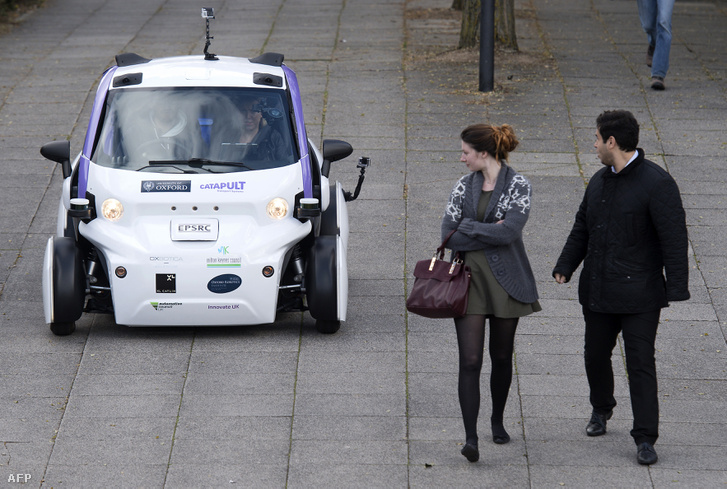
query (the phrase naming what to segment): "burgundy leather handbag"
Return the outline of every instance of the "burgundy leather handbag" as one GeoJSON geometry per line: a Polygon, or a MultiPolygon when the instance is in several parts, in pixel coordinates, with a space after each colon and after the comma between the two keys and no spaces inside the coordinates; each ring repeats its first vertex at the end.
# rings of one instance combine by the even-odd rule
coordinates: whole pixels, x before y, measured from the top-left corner
{"type": "Polygon", "coordinates": [[[453,230],[444,240],[431,259],[417,261],[414,271],[415,282],[406,303],[407,311],[428,318],[457,318],[465,315],[467,308],[469,287],[471,275],[470,268],[464,264],[458,253],[453,258],[452,262],[444,261],[444,252],[446,243],[454,232],[453,230]]]}

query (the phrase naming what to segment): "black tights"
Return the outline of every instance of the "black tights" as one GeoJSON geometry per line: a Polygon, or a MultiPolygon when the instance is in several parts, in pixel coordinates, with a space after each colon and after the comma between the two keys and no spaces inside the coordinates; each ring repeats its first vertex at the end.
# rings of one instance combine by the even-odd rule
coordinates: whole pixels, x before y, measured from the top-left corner
{"type": "Polygon", "coordinates": [[[480,376],[483,360],[485,321],[489,317],[490,327],[489,351],[492,365],[490,380],[490,386],[493,406],[491,421],[493,426],[502,427],[504,411],[512,379],[512,358],[514,347],[514,338],[519,318],[501,318],[479,315],[467,315],[455,320],[459,349],[459,378],[458,387],[459,399],[463,417],[467,442],[477,442],[477,422],[480,404],[480,376]]]}

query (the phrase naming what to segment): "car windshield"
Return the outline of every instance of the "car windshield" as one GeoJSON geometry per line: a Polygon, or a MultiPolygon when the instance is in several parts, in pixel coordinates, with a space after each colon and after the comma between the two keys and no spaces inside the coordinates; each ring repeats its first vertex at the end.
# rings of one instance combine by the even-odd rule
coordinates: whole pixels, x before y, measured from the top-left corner
{"type": "Polygon", "coordinates": [[[204,88],[117,89],[109,91],[99,135],[91,160],[102,166],[129,170],[174,173],[221,173],[281,167],[297,161],[287,102],[282,90],[239,88],[204,88]]]}

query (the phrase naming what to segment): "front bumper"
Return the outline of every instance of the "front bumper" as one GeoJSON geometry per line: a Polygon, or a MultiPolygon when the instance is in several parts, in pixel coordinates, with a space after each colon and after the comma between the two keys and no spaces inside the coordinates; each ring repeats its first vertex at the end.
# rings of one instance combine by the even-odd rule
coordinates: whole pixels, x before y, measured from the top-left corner
{"type": "Polygon", "coordinates": [[[129,326],[201,326],[265,324],[275,322],[279,287],[288,251],[310,233],[312,224],[291,219],[260,226],[251,218],[227,216],[219,222],[219,238],[214,241],[173,241],[170,236],[168,219],[161,218],[149,219],[134,227],[133,235],[124,234],[124,229],[99,219],[80,226],[79,232],[104,255],[110,285],[116,323],[129,326]],[[121,279],[116,273],[117,267],[123,267],[125,274],[121,279]],[[273,273],[269,277],[262,272],[267,267],[272,267],[273,273]]]}

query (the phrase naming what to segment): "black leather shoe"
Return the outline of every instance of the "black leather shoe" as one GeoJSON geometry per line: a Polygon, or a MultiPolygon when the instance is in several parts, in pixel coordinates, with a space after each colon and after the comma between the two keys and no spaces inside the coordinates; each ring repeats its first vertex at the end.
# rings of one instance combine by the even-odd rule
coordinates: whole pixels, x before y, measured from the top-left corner
{"type": "Polygon", "coordinates": [[[652,444],[648,442],[643,442],[637,445],[637,460],[639,464],[644,465],[649,465],[653,464],[657,462],[658,458],[657,454],[652,444]]]}
{"type": "Polygon", "coordinates": [[[479,452],[476,444],[466,443],[464,447],[462,448],[461,453],[466,457],[469,462],[477,462],[479,459],[479,452]]]}
{"type": "Polygon", "coordinates": [[[588,424],[586,428],[586,432],[588,436],[600,436],[606,434],[606,428],[607,420],[611,419],[613,412],[611,411],[604,415],[599,414],[594,411],[588,424]]]}

